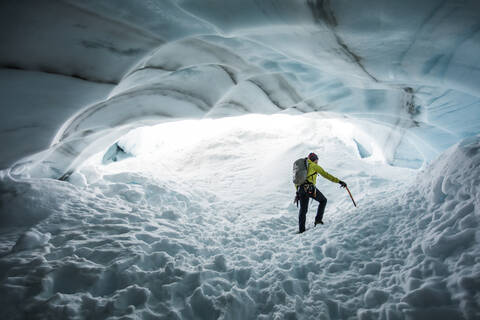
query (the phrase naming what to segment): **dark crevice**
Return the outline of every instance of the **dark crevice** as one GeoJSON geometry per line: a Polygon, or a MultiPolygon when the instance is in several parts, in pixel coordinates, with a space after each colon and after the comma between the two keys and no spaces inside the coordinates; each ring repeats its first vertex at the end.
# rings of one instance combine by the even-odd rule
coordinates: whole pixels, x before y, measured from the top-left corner
{"type": "Polygon", "coordinates": [[[281,110],[285,110],[286,108],[280,105],[281,104],[277,101],[273,101],[275,100],[272,98],[272,93],[267,89],[258,81],[253,79],[250,79],[246,81],[248,81],[252,83],[259,88],[276,107],[281,110]]]}
{"type": "Polygon", "coordinates": [[[47,67],[32,68],[34,69],[25,68],[17,65],[8,64],[4,64],[6,65],[0,65],[1,70],[2,69],[6,69],[24,71],[40,72],[48,74],[63,76],[69,77],[95,83],[116,85],[119,83],[116,81],[110,81],[91,78],[90,78],[76,74],[72,74],[64,73],[52,69],[47,67]]]}
{"type": "Polygon", "coordinates": [[[406,97],[405,108],[406,106],[406,111],[411,115],[415,115],[415,110],[414,97],[413,90],[411,87],[407,87],[403,89],[405,93],[406,97]]]}
{"type": "Polygon", "coordinates": [[[414,118],[420,114],[420,110],[419,106],[416,105],[415,100],[415,94],[413,88],[409,87],[404,87],[403,90],[405,94],[405,98],[404,107],[405,111],[409,114],[413,124],[412,126],[415,127],[419,127],[420,123],[414,119],[414,118]]]}
{"type": "Polygon", "coordinates": [[[113,44],[113,43],[105,41],[99,41],[83,40],[80,42],[85,48],[92,49],[103,49],[115,54],[125,56],[137,56],[145,52],[145,50],[144,49],[136,48],[132,48],[121,50],[123,49],[116,48],[113,44]]]}
{"type": "Polygon", "coordinates": [[[81,135],[82,137],[86,137],[90,135],[95,133],[95,131],[90,129],[88,129],[83,131],[82,130],[81,135]]]}
{"type": "Polygon", "coordinates": [[[324,111],[328,109],[328,105],[317,106],[313,101],[304,100],[288,108],[292,108],[297,110],[303,113],[315,112],[324,111]],[[300,107],[301,104],[303,104],[308,108],[310,108],[310,110],[306,109],[300,107]]]}
{"type": "Polygon", "coordinates": [[[363,66],[362,58],[353,52],[343,41],[334,31],[334,35],[337,42],[341,47],[343,52],[346,56],[350,58],[350,60],[359,66],[364,72],[366,74],[375,82],[379,82],[377,78],[367,71],[364,65],[363,66]]]}
{"type": "Polygon", "coordinates": [[[321,111],[325,111],[329,109],[328,103],[327,105],[323,105],[317,106],[315,102],[314,101],[310,101],[306,100],[303,102],[308,105],[312,110],[316,112],[321,111]]]}
{"type": "Polygon", "coordinates": [[[174,69],[168,68],[158,65],[147,65],[136,69],[127,75],[129,76],[137,72],[150,69],[159,70],[167,72],[174,72],[178,70],[179,69],[174,69]]]}
{"type": "Polygon", "coordinates": [[[291,100],[295,102],[296,103],[300,102],[302,99],[302,98],[294,88],[282,77],[278,77],[278,83],[280,90],[281,91],[288,94],[291,100]]]}
{"type": "Polygon", "coordinates": [[[216,65],[220,68],[229,76],[232,82],[236,85],[238,84],[238,82],[236,78],[235,74],[231,69],[226,66],[222,65],[216,65]]]}
{"type": "Polygon", "coordinates": [[[72,170],[68,170],[70,171],[65,172],[63,175],[58,178],[58,180],[63,181],[67,181],[71,175],[72,175],[74,171],[72,170]]]}
{"type": "MultiPolygon", "coordinates": [[[[168,72],[176,72],[185,69],[191,68],[193,66],[183,68],[180,66],[174,69],[158,65],[147,65],[136,69],[129,73],[126,77],[128,77],[140,71],[142,71],[150,69],[163,71],[168,72]]],[[[218,67],[224,71],[229,77],[234,84],[237,85],[238,83],[235,72],[230,68],[227,66],[220,64],[204,64],[206,65],[210,65],[218,67]]],[[[193,67],[197,67],[202,65],[197,65],[193,67]]]]}
{"type": "Polygon", "coordinates": [[[242,104],[236,101],[230,100],[223,102],[216,106],[230,105],[235,107],[240,110],[248,113],[250,110],[242,104]]]}
{"type": "Polygon", "coordinates": [[[377,78],[367,71],[362,61],[362,57],[353,52],[343,40],[336,32],[334,29],[338,26],[338,22],[334,14],[329,0],[308,0],[307,3],[309,7],[312,12],[315,23],[320,24],[322,23],[330,30],[334,36],[337,43],[340,46],[341,50],[349,60],[355,64],[370,78],[375,82],[379,82],[377,78]]]}
{"type": "MultiPolygon", "coordinates": [[[[410,115],[409,121],[404,118],[399,117],[394,124],[392,129],[388,135],[383,149],[388,149],[388,145],[396,144],[391,148],[393,154],[392,155],[392,159],[394,159],[397,152],[405,137],[407,132],[405,128],[412,127],[420,127],[422,123],[414,119],[414,118],[420,114],[419,108],[415,104],[415,93],[413,88],[409,87],[404,87],[403,89],[404,95],[403,108],[406,113],[410,115]],[[395,142],[394,136],[394,132],[399,132],[401,137],[395,142]]],[[[393,165],[393,162],[389,161],[389,163],[393,165]]]]}
{"type": "Polygon", "coordinates": [[[335,28],[338,24],[338,23],[331,9],[330,0],[307,0],[307,4],[310,8],[313,14],[314,21],[317,23],[323,22],[330,27],[335,28]]]}
{"type": "Polygon", "coordinates": [[[295,105],[290,108],[295,109],[299,111],[299,112],[306,113],[310,112],[301,108],[297,105],[295,105]]]}
{"type": "Polygon", "coordinates": [[[108,149],[105,153],[102,159],[102,164],[106,165],[110,163],[117,162],[134,156],[131,153],[127,151],[116,142],[110,147],[108,149]]]}

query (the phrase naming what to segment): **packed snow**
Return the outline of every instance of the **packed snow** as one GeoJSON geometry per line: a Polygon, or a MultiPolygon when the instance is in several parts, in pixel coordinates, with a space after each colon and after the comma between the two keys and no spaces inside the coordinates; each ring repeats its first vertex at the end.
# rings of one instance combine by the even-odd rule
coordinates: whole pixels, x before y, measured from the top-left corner
{"type": "Polygon", "coordinates": [[[418,170],[389,166],[380,147],[356,121],[324,114],[313,114],[308,116],[278,115],[269,116],[251,115],[219,119],[183,120],[133,130],[117,140],[114,149],[130,156],[113,156],[114,151],[107,148],[92,157],[66,181],[36,178],[17,180],[3,170],[1,179],[0,288],[0,319],[379,319],[478,319],[480,315],[480,248],[479,244],[480,188],[480,135],[467,138],[449,149],[429,165],[418,170]],[[323,225],[313,227],[315,204],[311,204],[307,219],[308,231],[298,235],[298,208],[293,204],[294,188],[290,178],[293,161],[311,151],[320,155],[319,163],[325,170],[347,182],[358,205],[354,207],[346,191],[335,184],[319,177],[317,185],[328,199],[323,225]]]}

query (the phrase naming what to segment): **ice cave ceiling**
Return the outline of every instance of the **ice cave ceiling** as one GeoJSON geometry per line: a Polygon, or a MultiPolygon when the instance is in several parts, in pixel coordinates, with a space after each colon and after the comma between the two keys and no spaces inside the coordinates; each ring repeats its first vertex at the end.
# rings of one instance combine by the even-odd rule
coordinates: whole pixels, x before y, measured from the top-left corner
{"type": "Polygon", "coordinates": [[[64,178],[88,156],[109,146],[121,135],[136,126],[183,118],[221,117],[251,113],[316,113],[330,117],[341,117],[353,121],[382,147],[389,162],[394,165],[417,167],[460,139],[480,133],[480,2],[475,0],[458,1],[440,0],[417,1],[277,0],[153,0],[149,1],[111,0],[50,0],[30,1],[3,1],[0,5],[0,77],[1,87],[0,134],[3,144],[0,170],[14,165],[15,173],[64,178]]]}

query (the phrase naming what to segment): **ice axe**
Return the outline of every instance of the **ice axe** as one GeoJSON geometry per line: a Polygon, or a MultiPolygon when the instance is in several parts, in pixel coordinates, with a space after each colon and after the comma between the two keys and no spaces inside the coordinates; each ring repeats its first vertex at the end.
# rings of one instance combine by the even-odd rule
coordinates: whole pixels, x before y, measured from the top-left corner
{"type": "Polygon", "coordinates": [[[347,190],[350,197],[355,207],[356,207],[356,204],[348,187],[349,186],[345,186],[346,190],[347,190]]]}

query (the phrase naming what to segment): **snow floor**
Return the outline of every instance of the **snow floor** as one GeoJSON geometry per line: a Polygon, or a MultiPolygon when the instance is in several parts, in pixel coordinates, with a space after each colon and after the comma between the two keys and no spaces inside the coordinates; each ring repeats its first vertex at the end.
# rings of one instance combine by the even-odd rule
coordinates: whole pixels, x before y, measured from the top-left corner
{"type": "Polygon", "coordinates": [[[0,284],[0,319],[374,319],[480,319],[480,248],[479,244],[480,188],[480,136],[467,139],[451,148],[435,161],[420,171],[386,166],[375,145],[367,146],[372,156],[361,159],[354,137],[361,136],[353,124],[318,117],[268,116],[249,115],[218,120],[184,121],[134,130],[117,143],[133,157],[102,166],[102,154],[96,155],[67,182],[44,179],[15,181],[4,172],[1,179],[0,284]],[[317,186],[328,199],[323,225],[312,228],[316,205],[311,204],[307,218],[308,231],[298,235],[298,210],[292,203],[294,191],[290,178],[293,161],[311,151],[320,155],[319,164],[330,173],[347,182],[359,206],[355,209],[345,190],[319,176],[317,186]]]}

